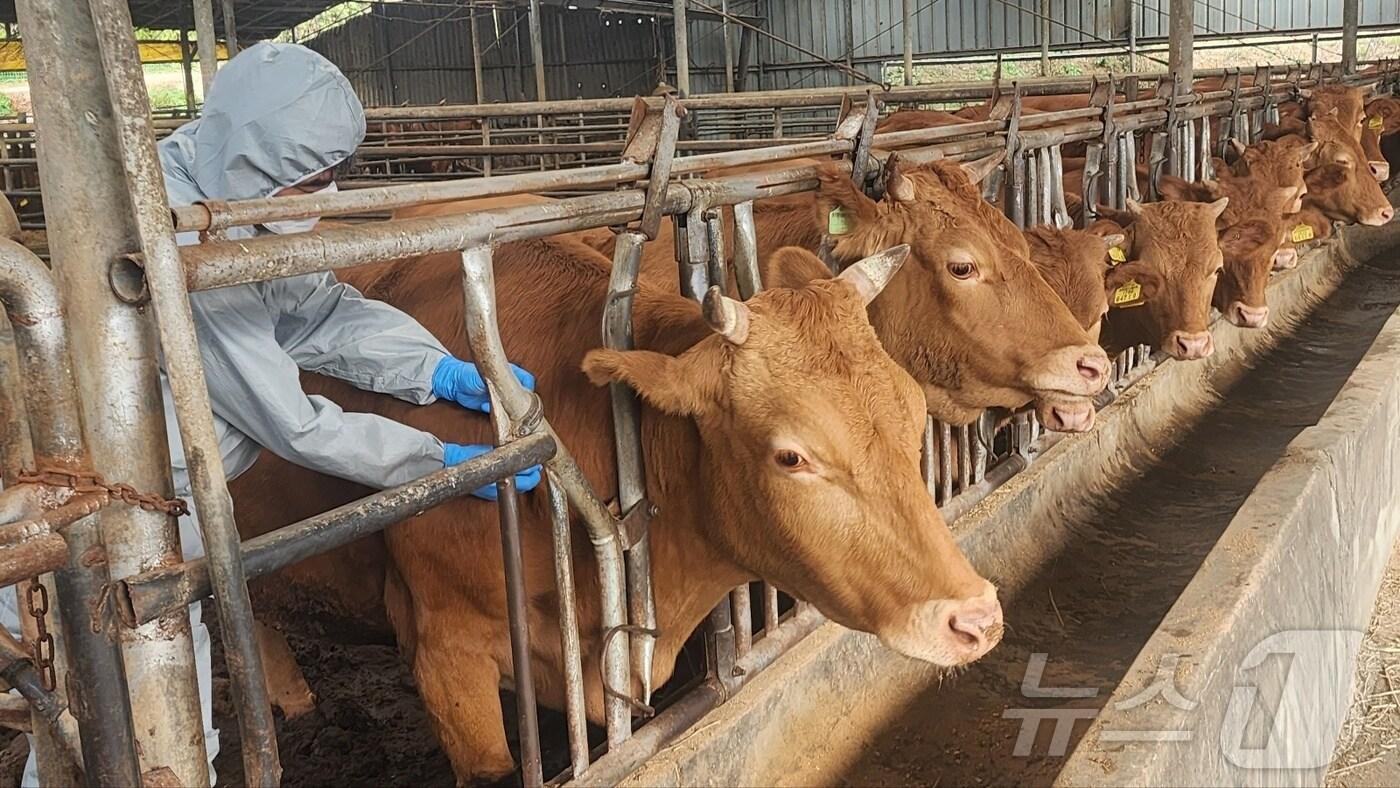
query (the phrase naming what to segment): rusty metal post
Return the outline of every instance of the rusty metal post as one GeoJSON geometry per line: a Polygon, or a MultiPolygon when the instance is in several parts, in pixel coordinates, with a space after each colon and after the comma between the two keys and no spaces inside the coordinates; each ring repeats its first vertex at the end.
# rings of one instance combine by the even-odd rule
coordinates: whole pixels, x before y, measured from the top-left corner
{"type": "Polygon", "coordinates": [[[179,32],[180,40],[181,62],[184,84],[186,108],[190,115],[194,115],[197,102],[197,98],[193,78],[193,56],[190,44],[188,29],[182,28],[179,32]]]}
{"type": "Polygon", "coordinates": [[[212,0],[193,0],[193,13],[196,35],[196,43],[201,75],[203,94],[206,100],[217,70],[217,43],[215,33],[212,0]]]}
{"type": "Polygon", "coordinates": [[[1195,0],[1169,0],[1169,11],[1168,71],[1174,75],[1177,94],[1191,92],[1193,81],[1193,56],[1195,0]]]}
{"type": "MultiPolygon", "coordinates": [[[[175,411],[188,464],[189,478],[211,573],[234,703],[238,710],[246,779],[250,785],[273,785],[281,780],[275,730],[241,558],[240,542],[227,485],[187,292],[184,270],[176,244],[148,110],[148,98],[127,4],[121,0],[91,0],[91,24],[95,29],[102,70],[97,82],[108,90],[107,109],[112,115],[106,155],[121,168],[130,197],[130,210],[119,214],[124,226],[113,255],[101,261],[105,267],[120,263],[123,254],[142,252],[145,286],[155,313],[175,411]]],[[[93,284],[100,287],[110,278],[133,275],[117,267],[93,284]]],[[[139,356],[150,376],[152,351],[139,356]]],[[[164,452],[148,453],[165,463],[164,452]]],[[[187,728],[166,725],[188,736],[187,728]]],[[[207,41],[212,57],[212,29],[207,41]]]]}
{"type": "MultiPolygon", "coordinates": [[[[476,3],[471,3],[469,8],[470,24],[470,40],[473,62],[473,72],[475,91],[475,104],[485,103],[484,77],[482,67],[482,53],[480,43],[476,3]]],[[[490,119],[483,119],[483,132],[489,125],[490,119]]],[[[483,135],[483,144],[489,143],[489,137],[483,135]]],[[[489,164],[484,168],[484,174],[489,175],[489,164]]]]}
{"type": "Polygon", "coordinates": [[[913,75],[914,20],[913,0],[902,0],[901,20],[902,28],[903,78],[903,85],[909,86],[914,84],[913,75]]]}
{"type": "MultiPolygon", "coordinates": [[[[164,419],[156,368],[150,361],[158,353],[149,313],[143,304],[122,302],[113,287],[131,284],[118,266],[122,255],[134,250],[133,211],[116,148],[115,119],[106,87],[96,28],[86,4],[25,2],[18,5],[31,39],[28,47],[36,115],[42,119],[44,143],[39,148],[39,168],[45,184],[50,246],[68,314],[75,316],[71,329],[75,376],[82,392],[85,436],[97,472],[146,490],[171,491],[164,419]]],[[[206,785],[209,778],[187,615],[179,612],[141,629],[121,632],[120,643],[126,656],[137,735],[145,768],[168,767],[183,784],[206,785]]],[[[179,561],[178,537],[171,519],[130,507],[112,507],[94,518],[106,536],[105,553],[113,573],[179,561]]],[[[126,724],[126,686],[120,686],[120,698],[109,698],[105,683],[80,689],[87,698],[74,709],[81,725],[101,713],[101,726],[126,724]]],[[[84,759],[115,782],[130,784],[126,768],[109,762],[125,752],[93,753],[85,740],[84,759]]],[[[68,639],[75,682],[92,682],[91,660],[78,640],[68,639]]],[[[98,638],[107,649],[116,641],[114,629],[96,634],[59,593],[80,639],[98,638]]]]}
{"type": "Polygon", "coordinates": [[[1345,75],[1355,74],[1357,70],[1358,56],[1357,38],[1359,21],[1359,0],[1343,0],[1342,17],[1342,43],[1341,64],[1345,75]]]}
{"type": "Polygon", "coordinates": [[[676,64],[676,87],[681,97],[688,97],[691,92],[689,65],[689,58],[687,10],[688,0],[673,0],[674,51],[676,64]]]}
{"type": "Polygon", "coordinates": [[[239,51],[236,24],[236,15],[234,5],[234,0],[221,0],[221,13],[224,26],[226,47],[230,58],[237,55],[239,51]]]}
{"type": "Polygon", "coordinates": [[[535,85],[535,101],[547,101],[547,94],[542,32],[542,25],[540,0],[530,0],[528,17],[529,35],[534,69],[535,85]]]}

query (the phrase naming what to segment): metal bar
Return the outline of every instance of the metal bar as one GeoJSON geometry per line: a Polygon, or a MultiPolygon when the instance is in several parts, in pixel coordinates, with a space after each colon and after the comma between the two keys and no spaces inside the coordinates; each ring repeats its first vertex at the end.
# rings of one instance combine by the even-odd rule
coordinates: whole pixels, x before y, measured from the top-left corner
{"type": "Polygon", "coordinates": [[[913,0],[902,0],[901,22],[902,26],[903,78],[903,85],[908,86],[914,85],[913,74],[914,21],[913,0]]]}
{"type": "MultiPolygon", "coordinates": [[[[480,104],[486,103],[484,84],[484,74],[482,64],[482,52],[480,44],[477,16],[477,7],[475,2],[469,4],[470,28],[470,40],[473,64],[473,73],[475,92],[475,103],[480,104]]],[[[487,127],[483,126],[483,132],[487,127]]]]}
{"type": "Polygon", "coordinates": [[[236,56],[239,51],[236,23],[236,14],[233,0],[220,0],[221,6],[221,13],[224,26],[226,47],[230,58],[236,56]]]}
{"type": "Polygon", "coordinates": [[[529,19],[529,35],[534,69],[535,83],[535,100],[540,101],[548,101],[542,35],[542,26],[540,0],[530,0],[528,13],[529,19]]]}
{"type": "MultiPolygon", "coordinates": [[[[240,546],[207,389],[182,266],[173,231],[150,121],[144,76],[134,42],[128,5],[121,0],[90,0],[109,93],[115,141],[133,204],[132,237],[139,238],[145,269],[145,282],[154,308],[175,411],[188,464],[189,480],[210,566],[233,699],[238,710],[245,776],[250,785],[276,784],[281,778],[275,727],[254,626],[253,613],[242,568],[240,546]]],[[[203,6],[209,32],[199,43],[213,55],[212,11],[207,0],[197,0],[196,8],[203,6]]]]}
{"type": "Polygon", "coordinates": [[[732,610],[736,656],[741,658],[751,650],[753,643],[753,630],[752,601],[750,591],[750,587],[747,583],[734,589],[730,595],[732,610]]]}
{"type": "Polygon", "coordinates": [[[938,451],[936,439],[937,426],[932,416],[926,416],[926,423],[921,438],[921,474],[926,484],[930,497],[937,501],[938,469],[938,451]]]}
{"type": "Polygon", "coordinates": [[[951,425],[944,422],[938,422],[939,432],[938,444],[939,466],[939,479],[941,494],[938,503],[944,506],[953,496],[953,455],[954,451],[951,425]]]}
{"type": "Polygon", "coordinates": [[[1169,20],[1168,59],[1167,70],[1175,76],[1176,93],[1190,93],[1193,82],[1193,59],[1194,15],[1196,0],[1169,0],[1169,20]]]}
{"type": "Polygon", "coordinates": [[[1040,72],[1041,76],[1050,76],[1050,49],[1051,27],[1051,0],[1040,0],[1040,72]]]}
{"type": "Polygon", "coordinates": [[[765,638],[774,631],[778,624],[780,618],[778,600],[778,590],[768,582],[762,583],[764,603],[764,628],[765,638]]]}
{"type": "Polygon", "coordinates": [[[960,494],[966,492],[972,484],[972,473],[971,446],[972,434],[969,425],[963,425],[958,428],[959,489],[960,494]]]}
{"type": "MultiPolygon", "coordinates": [[[[250,579],[264,576],[285,567],[352,542],[507,476],[541,463],[554,455],[554,440],[543,433],[514,441],[508,446],[348,504],[249,539],[241,547],[245,575],[250,579]]],[[[212,588],[207,558],[196,558],[181,563],[129,575],[116,583],[118,610],[129,625],[142,624],[210,595],[212,588]]]]}
{"type": "Polygon", "coordinates": [[[720,10],[723,15],[721,27],[724,69],[724,89],[726,93],[732,93],[735,89],[733,51],[732,46],[731,30],[729,18],[729,0],[721,0],[720,10]]]}
{"type": "Polygon", "coordinates": [[[189,37],[189,30],[182,27],[179,32],[180,37],[181,63],[184,85],[186,109],[193,117],[197,103],[193,77],[193,57],[189,37]]]}
{"type": "Polygon", "coordinates": [[[761,277],[758,262],[758,253],[752,201],[744,201],[734,205],[733,209],[735,232],[733,262],[738,293],[746,301],[762,289],[761,277]]]}
{"type": "Polygon", "coordinates": [[[745,91],[748,85],[749,73],[752,67],[752,62],[755,45],[755,33],[747,28],[742,28],[740,32],[740,40],[737,71],[734,82],[734,91],[739,92],[745,91]]]}
{"type": "MultiPolygon", "coordinates": [[[[79,470],[91,466],[82,435],[82,417],[74,375],[73,354],[63,316],[63,302],[46,266],[32,253],[10,240],[0,241],[0,298],[15,338],[35,463],[79,470]]],[[[112,635],[111,620],[100,607],[90,617],[72,616],[63,627],[74,671],[68,684],[82,735],[82,747],[90,784],[119,785],[126,778],[140,779],[126,683],[119,647],[112,635]],[[91,707],[96,703],[112,703],[111,707],[91,707]]],[[[69,527],[67,566],[54,575],[61,603],[70,610],[85,611],[107,583],[107,562],[91,560],[103,550],[99,521],[87,516],[69,527]]],[[[23,4],[20,13],[28,29],[43,33],[47,19],[36,22],[23,4]]],[[[50,52],[31,52],[35,64],[44,63],[50,52]]]]}
{"type": "Polygon", "coordinates": [[[735,667],[740,674],[734,678],[731,686],[726,686],[716,679],[701,684],[640,729],[626,746],[610,747],[607,754],[598,760],[583,777],[575,778],[572,784],[584,788],[617,785],[667,742],[689,729],[708,712],[730,698],[742,684],[752,681],[795,643],[808,635],[826,620],[814,608],[806,607],[776,628],[770,627],[767,633],[743,659],[736,660],[735,667]]]}
{"type": "Polygon", "coordinates": [[[203,94],[207,97],[217,70],[217,44],[215,36],[214,18],[212,0],[193,0],[193,13],[196,35],[196,43],[201,75],[203,94]]]}
{"type": "MultiPolygon", "coordinates": [[[[525,788],[540,788],[543,784],[540,742],[531,657],[529,623],[529,597],[526,589],[519,521],[519,503],[514,476],[508,473],[496,482],[505,586],[520,748],[522,782],[525,788]]],[[[511,443],[513,431],[493,392],[491,417],[497,448],[511,443]]]]}
{"type": "Polygon", "coordinates": [[[1360,0],[1342,0],[1342,45],[1341,64],[1345,74],[1355,74],[1357,70],[1357,35],[1359,20],[1359,8],[1360,0]]]}
{"type": "Polygon", "coordinates": [[[567,501],[556,478],[546,471],[547,492],[550,506],[555,580],[559,601],[563,670],[565,689],[565,705],[572,769],[575,776],[582,775],[588,768],[590,760],[580,637],[577,615],[577,606],[567,501]]]}
{"type": "Polygon", "coordinates": [[[706,264],[709,285],[718,287],[722,290],[726,290],[726,263],[725,246],[723,234],[723,213],[718,209],[711,208],[704,212],[708,254],[706,264]]]}
{"type": "Polygon", "coordinates": [[[709,615],[705,637],[707,666],[711,677],[719,681],[723,687],[737,687],[738,680],[743,674],[736,669],[737,654],[736,633],[732,622],[731,607],[731,598],[728,596],[713,608],[709,615]]]}
{"type": "MultiPolygon", "coordinates": [[[[475,245],[462,253],[467,336],[475,363],[492,385],[517,435],[541,430],[556,438],[556,455],[545,464],[555,475],[574,509],[580,513],[594,548],[598,566],[602,631],[608,633],[618,630],[603,653],[603,678],[609,687],[629,687],[628,651],[630,638],[624,628],[627,623],[626,586],[621,536],[615,520],[601,501],[564,445],[560,443],[548,423],[539,413],[538,398],[523,388],[510,370],[497,330],[494,278],[489,247],[475,245]]],[[[609,696],[604,702],[610,751],[631,737],[630,712],[626,699],[609,696]]]]}
{"type": "MultiPolygon", "coordinates": [[[[72,401],[75,441],[80,406],[87,444],[95,454],[91,469],[147,489],[170,490],[169,466],[156,371],[150,361],[157,353],[148,313],[115,298],[112,287],[123,282],[109,267],[129,248],[131,203],[123,182],[96,27],[86,3],[22,2],[17,10],[32,38],[27,49],[36,116],[43,125],[37,149],[40,175],[48,190],[44,207],[53,221],[47,232],[67,313],[72,316],[72,362],[57,363],[51,373],[75,377],[85,391],[123,391],[124,397],[90,397],[80,405],[72,401]]],[[[209,783],[188,623],[183,611],[141,632],[120,632],[107,606],[99,606],[96,622],[81,613],[99,598],[115,568],[144,560],[156,565],[179,558],[175,530],[168,518],[121,506],[69,527],[70,568],[55,575],[63,629],[72,674],[68,684],[82,737],[83,756],[91,783],[135,785],[142,767],[136,753],[137,734],[146,765],[170,768],[183,784],[202,785],[209,783]],[[101,551],[107,560],[87,566],[90,550],[101,551]],[[131,659],[131,684],[123,666],[123,649],[131,659]],[[165,670],[154,670],[150,660],[159,660],[165,670]]],[[[41,448],[38,434],[51,432],[45,407],[29,411],[37,461],[55,447],[41,448]]],[[[64,397],[64,385],[51,379],[42,391],[46,400],[64,397]]]]}
{"type": "MultiPolygon", "coordinates": [[[[646,478],[641,433],[641,405],[636,393],[624,383],[611,383],[609,387],[614,429],[614,444],[616,452],[619,514],[626,517],[637,506],[650,506],[645,502],[646,478]]],[[[634,349],[632,307],[637,285],[645,236],[637,231],[626,231],[617,235],[609,287],[609,294],[603,317],[603,347],[619,350],[634,349]]],[[[648,529],[640,534],[626,552],[629,623],[646,630],[656,630],[656,611],[651,572],[650,535],[648,529]]],[[[648,703],[653,689],[651,679],[655,639],[652,635],[634,631],[632,635],[632,660],[641,678],[643,703],[648,703]]]]}
{"type": "Polygon", "coordinates": [[[673,8],[674,48],[676,67],[676,87],[681,97],[686,99],[690,94],[689,53],[687,16],[688,0],[673,0],[673,8]]]}

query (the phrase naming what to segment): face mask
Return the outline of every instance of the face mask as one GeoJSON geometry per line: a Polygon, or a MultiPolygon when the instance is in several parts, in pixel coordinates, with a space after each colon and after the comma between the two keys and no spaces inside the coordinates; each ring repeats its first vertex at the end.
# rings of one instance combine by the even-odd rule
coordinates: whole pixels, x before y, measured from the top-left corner
{"type": "MultiPolygon", "coordinates": [[[[293,219],[278,221],[266,222],[261,225],[272,233],[282,235],[302,233],[312,230],[321,218],[317,216],[300,219],[293,219]]],[[[333,182],[314,193],[319,195],[335,193],[338,191],[336,184],[333,182]]]]}

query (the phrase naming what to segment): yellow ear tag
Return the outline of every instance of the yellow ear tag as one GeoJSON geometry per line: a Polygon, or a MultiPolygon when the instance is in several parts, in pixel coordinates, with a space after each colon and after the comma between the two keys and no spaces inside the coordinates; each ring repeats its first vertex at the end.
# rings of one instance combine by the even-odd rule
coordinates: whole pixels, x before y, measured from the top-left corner
{"type": "Polygon", "coordinates": [[[1369,128],[1378,130],[1383,128],[1384,124],[1384,120],[1381,116],[1378,115],[1372,116],[1368,119],[1369,128]]]}
{"type": "Polygon", "coordinates": [[[1112,246],[1108,248],[1108,255],[1110,259],[1114,264],[1126,262],[1126,255],[1123,249],[1117,246],[1112,246]]]}
{"type": "Polygon", "coordinates": [[[1115,290],[1111,299],[1111,307],[1116,308],[1128,308],[1138,306],[1144,302],[1141,285],[1134,280],[1130,280],[1115,290]]]}
{"type": "Polygon", "coordinates": [[[1292,229],[1290,236],[1292,242],[1299,243],[1313,239],[1315,235],[1313,227],[1308,224],[1299,224],[1292,229]]]}
{"type": "Polygon", "coordinates": [[[848,234],[851,230],[851,223],[849,215],[840,207],[835,207],[828,213],[828,235],[834,236],[848,234]]]}

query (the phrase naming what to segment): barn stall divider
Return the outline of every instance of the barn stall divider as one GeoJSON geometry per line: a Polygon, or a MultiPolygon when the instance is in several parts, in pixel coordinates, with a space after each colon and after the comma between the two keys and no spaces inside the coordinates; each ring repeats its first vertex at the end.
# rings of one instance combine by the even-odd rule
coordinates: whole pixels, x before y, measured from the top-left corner
{"type": "MultiPolygon", "coordinates": [[[[37,95],[80,97],[90,112],[61,112],[37,97],[45,142],[34,157],[52,192],[49,211],[66,218],[105,200],[113,217],[97,229],[51,233],[58,277],[22,247],[4,248],[0,293],[10,319],[24,389],[3,400],[6,479],[0,510],[12,511],[0,557],[6,583],[53,573],[43,586],[61,615],[68,698],[31,674],[17,645],[0,643],[28,693],[35,730],[55,745],[43,761],[48,768],[79,758],[95,782],[136,784],[140,777],[131,717],[144,712],[132,680],[149,674],[120,634],[180,621],[185,604],[213,595],[219,608],[250,783],[276,783],[280,768],[246,581],[370,534],[426,508],[497,480],[526,786],[544,784],[530,671],[513,473],[538,463],[545,464],[560,605],[571,768],[549,781],[611,785],[742,687],[822,621],[815,610],[800,603],[782,617],[777,589],[762,585],[762,627],[755,626],[749,587],[740,587],[708,619],[706,680],[634,731],[634,717],[652,714],[650,677],[655,625],[637,398],[619,383],[610,390],[619,473],[617,513],[589,483],[551,427],[538,399],[511,376],[496,329],[492,245],[607,226],[618,233],[603,344],[626,350],[642,248],[669,215],[675,220],[681,292],[698,301],[732,269],[744,298],[760,290],[753,201],[816,189],[816,167],[800,164],[755,174],[705,177],[711,169],[831,156],[863,187],[874,188],[890,150],[908,161],[1001,158],[1001,175],[986,187],[1019,226],[1069,221],[1062,185],[1062,144],[1086,142],[1086,223],[1096,199],[1121,209],[1136,191],[1136,150],[1146,150],[1151,173],[1207,174],[1212,153],[1231,136],[1252,142],[1283,101],[1312,85],[1334,81],[1393,89],[1397,71],[1345,76],[1331,69],[1260,71],[1250,87],[1228,73],[1224,89],[1195,95],[1156,75],[891,91],[618,100],[552,105],[551,114],[629,111],[617,162],[463,180],[378,186],[339,193],[166,208],[127,8],[114,0],[93,0],[89,9],[19,4],[37,63],[60,58],[57,42],[92,40],[93,48],[63,46],[68,65],[35,78],[37,95]],[[487,455],[240,544],[221,467],[186,293],[444,251],[460,253],[469,343],[490,386],[500,447],[487,455]],[[123,324],[125,350],[155,350],[150,309],[175,393],[181,435],[190,457],[195,502],[208,546],[208,558],[179,563],[166,526],[125,535],[145,565],[132,569],[92,552],[120,544],[122,502],[139,504],[159,523],[178,505],[157,496],[105,489],[91,473],[114,462],[82,439],[83,414],[104,414],[94,379],[143,403],[160,402],[153,375],[127,372],[92,336],[123,324]],[[681,156],[685,115],[700,109],[764,109],[780,122],[785,108],[829,105],[840,102],[834,134],[800,142],[772,138],[750,148],[715,139],[718,150],[681,156]],[[569,507],[582,521],[599,567],[607,744],[601,755],[590,751],[583,707],[583,665],[574,599],[569,507]],[[223,228],[284,219],[381,211],[429,202],[563,190],[596,192],[551,203],[361,224],[233,243],[218,239],[223,228]],[[990,120],[946,127],[876,134],[881,104],[989,100],[990,120]],[[1021,115],[1024,94],[1091,92],[1088,108],[1021,115]],[[95,172],[57,164],[67,139],[114,165],[95,172]],[[726,260],[722,208],[734,212],[734,256],[726,260]],[[178,249],[174,231],[208,232],[206,244],[178,249]],[[49,474],[32,485],[10,471],[35,466],[49,474]],[[93,310],[73,308],[83,286],[93,310]],[[1230,130],[1211,143],[1212,120],[1230,130]],[[1151,80],[1157,90],[1143,98],[1137,85],[1151,80]],[[82,265],[81,276],[64,276],[63,267],[82,265]]],[[[1050,441],[1028,411],[998,430],[992,415],[971,426],[927,424],[923,465],[930,493],[950,520],[1030,463],[1050,441]]],[[[1102,405],[1155,364],[1149,347],[1137,346],[1118,357],[1102,405]]],[[[381,110],[377,118],[469,118],[495,108],[434,107],[381,110]]],[[[145,760],[202,767],[203,749],[196,741],[145,760]]],[[[395,151],[406,158],[468,155],[451,129],[436,152],[395,151]]],[[[186,706],[194,700],[189,671],[158,683],[186,706]]],[[[546,146],[489,152],[546,159],[572,150],[546,146]]],[[[142,471],[164,479],[141,489],[170,489],[158,452],[142,471]]],[[[132,429],[160,432],[160,410],[143,411],[132,429]]],[[[544,115],[544,105],[502,108],[499,115],[544,115]]],[[[165,640],[179,653],[179,626],[165,640]]]]}

